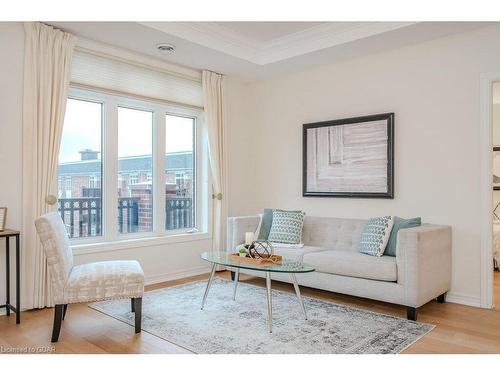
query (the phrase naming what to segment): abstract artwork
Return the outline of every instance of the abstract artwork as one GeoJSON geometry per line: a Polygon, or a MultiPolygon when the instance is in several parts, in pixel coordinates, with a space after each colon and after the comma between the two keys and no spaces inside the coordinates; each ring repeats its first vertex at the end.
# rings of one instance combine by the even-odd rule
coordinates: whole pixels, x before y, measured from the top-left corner
{"type": "Polygon", "coordinates": [[[7,213],[7,207],[0,207],[0,231],[4,231],[5,229],[7,213]]]}
{"type": "Polygon", "coordinates": [[[375,115],[306,124],[303,125],[303,197],[323,197],[327,196],[340,197],[394,198],[393,148],[394,122],[394,112],[375,115]]]}
{"type": "Polygon", "coordinates": [[[500,146],[494,146],[493,149],[493,190],[500,190],[500,146]]]}

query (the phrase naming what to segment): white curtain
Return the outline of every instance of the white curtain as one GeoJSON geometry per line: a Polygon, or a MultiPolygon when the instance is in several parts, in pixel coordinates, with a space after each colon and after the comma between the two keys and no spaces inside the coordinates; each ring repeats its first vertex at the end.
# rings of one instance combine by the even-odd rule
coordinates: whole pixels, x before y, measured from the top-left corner
{"type": "Polygon", "coordinates": [[[207,124],[209,157],[213,182],[213,187],[212,244],[213,250],[225,250],[225,238],[227,214],[226,177],[226,161],[224,104],[223,93],[224,79],[222,75],[208,71],[203,71],[202,80],[205,117],[207,124]]]}
{"type": "Polygon", "coordinates": [[[71,62],[76,38],[70,34],[37,22],[24,23],[25,29],[24,90],[23,111],[23,191],[22,276],[22,307],[27,309],[51,306],[52,302],[48,279],[46,259],[37,236],[34,224],[35,219],[43,214],[56,209],[56,188],[55,184],[60,141],[61,137],[70,75],[71,62]]]}

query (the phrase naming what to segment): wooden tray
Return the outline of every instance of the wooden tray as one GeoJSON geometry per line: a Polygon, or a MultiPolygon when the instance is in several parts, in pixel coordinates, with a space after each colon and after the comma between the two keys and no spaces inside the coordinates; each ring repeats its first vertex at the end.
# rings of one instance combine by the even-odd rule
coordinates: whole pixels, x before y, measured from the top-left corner
{"type": "Polygon", "coordinates": [[[273,255],[268,258],[260,258],[256,259],[248,257],[242,257],[238,255],[240,254],[231,254],[230,253],[229,258],[232,262],[238,263],[242,263],[255,265],[272,264],[277,264],[281,263],[282,259],[282,256],[277,255],[273,255]]]}

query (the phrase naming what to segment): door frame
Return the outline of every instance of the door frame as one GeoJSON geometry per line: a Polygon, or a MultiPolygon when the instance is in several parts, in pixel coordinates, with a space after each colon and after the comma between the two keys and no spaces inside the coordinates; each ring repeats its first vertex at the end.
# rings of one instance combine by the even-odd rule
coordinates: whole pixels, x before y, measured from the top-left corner
{"type": "Polygon", "coordinates": [[[493,220],[491,212],[493,204],[493,191],[492,170],[493,164],[492,151],[493,143],[492,120],[492,86],[494,82],[500,81],[500,71],[481,73],[480,80],[480,160],[481,165],[480,172],[480,195],[481,257],[480,302],[480,306],[484,308],[493,308],[493,237],[492,233],[493,229],[493,220]]]}

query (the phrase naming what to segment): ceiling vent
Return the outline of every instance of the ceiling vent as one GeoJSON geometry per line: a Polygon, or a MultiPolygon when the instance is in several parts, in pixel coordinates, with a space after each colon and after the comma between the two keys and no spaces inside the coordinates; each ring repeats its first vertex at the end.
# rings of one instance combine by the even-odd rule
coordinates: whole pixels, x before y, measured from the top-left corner
{"type": "Polygon", "coordinates": [[[175,46],[171,44],[165,43],[161,43],[156,46],[159,51],[163,53],[167,53],[171,54],[175,52],[175,46]]]}

